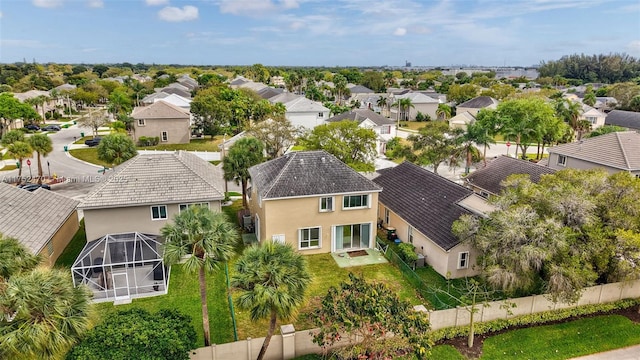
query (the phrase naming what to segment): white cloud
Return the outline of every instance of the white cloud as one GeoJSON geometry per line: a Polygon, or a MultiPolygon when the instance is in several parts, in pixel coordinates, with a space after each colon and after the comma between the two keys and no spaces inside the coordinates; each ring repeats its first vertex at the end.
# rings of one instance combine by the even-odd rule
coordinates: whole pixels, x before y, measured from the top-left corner
{"type": "Polygon", "coordinates": [[[34,6],[38,7],[47,8],[53,8],[58,7],[62,5],[62,0],[33,0],[32,2],[34,6]]]}
{"type": "Polygon", "coordinates": [[[199,14],[198,8],[188,5],[181,8],[168,6],[159,11],[158,14],[160,19],[165,21],[174,22],[189,21],[194,20],[198,18],[199,14]]]}
{"type": "Polygon", "coordinates": [[[298,30],[304,27],[305,27],[305,23],[302,21],[294,21],[288,26],[293,30],[298,30]]]}
{"type": "Polygon", "coordinates": [[[103,8],[104,6],[104,1],[102,0],[88,0],[88,6],[92,8],[103,8]]]}
{"type": "Polygon", "coordinates": [[[286,9],[291,9],[300,7],[299,6],[298,1],[296,0],[282,0],[281,2],[282,6],[286,9]]]}
{"type": "Polygon", "coordinates": [[[299,0],[223,0],[219,1],[220,13],[227,13],[235,15],[239,15],[259,17],[266,13],[270,13],[275,11],[299,8],[299,0]]]}
{"type": "Polygon", "coordinates": [[[146,5],[150,6],[154,6],[167,5],[169,2],[169,0],[145,0],[146,5]]]}
{"type": "Polygon", "coordinates": [[[406,35],[408,29],[400,27],[398,29],[397,27],[393,34],[396,36],[402,36],[406,35]]]}
{"type": "Polygon", "coordinates": [[[46,46],[38,40],[13,39],[0,39],[0,45],[10,47],[33,48],[42,48],[46,46]]]}

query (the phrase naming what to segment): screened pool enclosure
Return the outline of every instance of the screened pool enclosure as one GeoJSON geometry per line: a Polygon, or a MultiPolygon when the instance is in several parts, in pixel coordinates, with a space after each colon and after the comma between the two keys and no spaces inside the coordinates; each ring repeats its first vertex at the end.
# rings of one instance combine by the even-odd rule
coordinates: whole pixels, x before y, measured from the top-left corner
{"type": "Polygon", "coordinates": [[[87,243],[73,265],[72,270],[74,285],[78,286],[82,284],[87,285],[93,292],[95,301],[119,301],[133,298],[166,294],[168,286],[168,271],[162,260],[162,244],[155,235],[136,233],[110,234],[87,243]]]}

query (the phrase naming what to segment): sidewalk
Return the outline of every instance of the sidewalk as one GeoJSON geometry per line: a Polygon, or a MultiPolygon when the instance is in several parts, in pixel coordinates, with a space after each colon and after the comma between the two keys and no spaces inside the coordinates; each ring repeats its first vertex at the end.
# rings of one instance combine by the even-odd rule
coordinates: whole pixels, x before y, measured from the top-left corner
{"type": "Polygon", "coordinates": [[[640,345],[636,345],[628,347],[605,352],[588,355],[571,359],[569,360],[607,360],[611,359],[622,360],[640,360],[640,345]]]}

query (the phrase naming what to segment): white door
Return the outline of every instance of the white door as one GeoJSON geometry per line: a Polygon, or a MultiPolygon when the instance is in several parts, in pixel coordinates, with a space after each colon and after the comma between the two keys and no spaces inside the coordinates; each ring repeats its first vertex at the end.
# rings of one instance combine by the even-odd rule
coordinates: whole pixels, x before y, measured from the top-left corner
{"type": "Polygon", "coordinates": [[[130,296],[130,292],[128,280],[128,275],[126,271],[112,274],[113,286],[114,296],[116,300],[128,299],[130,296]]]}

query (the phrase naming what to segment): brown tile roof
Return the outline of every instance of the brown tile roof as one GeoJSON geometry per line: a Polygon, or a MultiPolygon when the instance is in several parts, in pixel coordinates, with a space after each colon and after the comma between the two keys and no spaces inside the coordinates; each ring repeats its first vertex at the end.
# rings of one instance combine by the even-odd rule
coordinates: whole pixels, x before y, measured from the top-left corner
{"type": "Polygon", "coordinates": [[[107,178],[103,183],[97,185],[94,189],[83,201],[79,206],[84,209],[95,208],[123,207],[163,203],[175,203],[220,200],[224,198],[224,188],[221,169],[189,152],[179,151],[180,152],[144,154],[138,155],[117,167],[107,178]]]}
{"type": "Polygon", "coordinates": [[[502,189],[501,182],[509,176],[513,174],[528,174],[532,182],[537,183],[542,175],[555,173],[555,170],[535,163],[503,155],[489,162],[487,167],[479,169],[466,177],[465,181],[471,185],[481,188],[493,194],[499,194],[502,189]]]}
{"type": "Polygon", "coordinates": [[[611,167],[623,170],[632,171],[640,170],[640,134],[633,131],[616,132],[585,139],[578,142],[563,144],[548,149],[549,153],[554,153],[600,165],[611,167]]]}
{"type": "Polygon", "coordinates": [[[0,183],[0,233],[17,239],[33,254],[39,253],[58,230],[74,212],[79,202],[48,190],[40,189],[32,192],[4,183],[0,183]]]}

